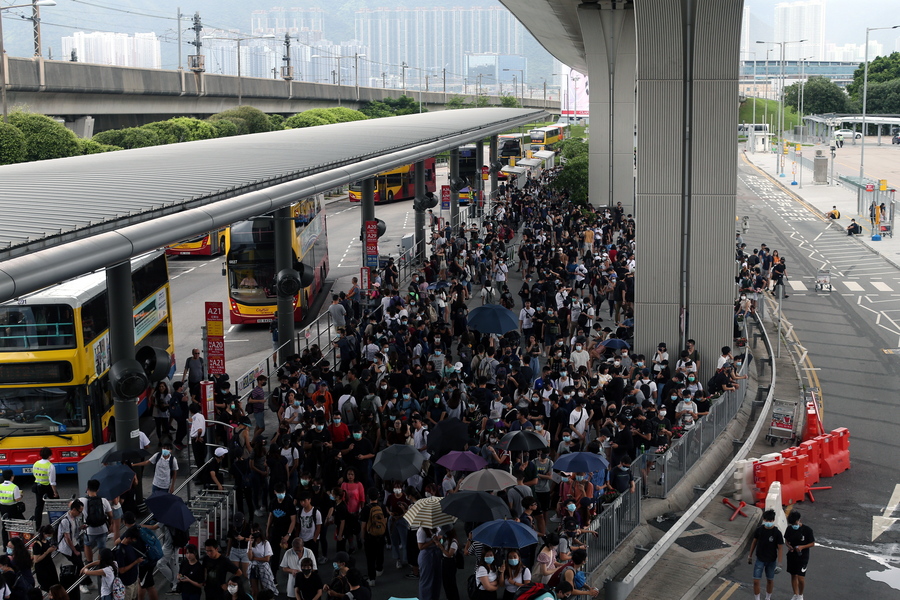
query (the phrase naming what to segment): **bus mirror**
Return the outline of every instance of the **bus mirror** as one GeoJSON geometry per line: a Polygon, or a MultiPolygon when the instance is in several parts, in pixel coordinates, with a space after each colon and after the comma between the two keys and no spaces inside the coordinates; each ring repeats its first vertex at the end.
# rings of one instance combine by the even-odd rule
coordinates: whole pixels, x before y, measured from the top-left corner
{"type": "Polygon", "coordinates": [[[137,360],[125,359],[116,362],[111,367],[109,373],[109,379],[111,388],[114,396],[120,399],[132,399],[137,398],[144,392],[145,392],[150,384],[149,380],[141,364],[137,360]]]}
{"type": "Polygon", "coordinates": [[[136,359],[140,364],[151,383],[155,383],[167,378],[170,368],[171,363],[169,354],[164,350],[150,346],[142,346],[136,353],[136,359]]]}
{"type": "Polygon", "coordinates": [[[450,183],[450,189],[455,192],[459,192],[468,187],[469,185],[468,181],[466,177],[461,176],[456,178],[451,178],[450,183]]]}

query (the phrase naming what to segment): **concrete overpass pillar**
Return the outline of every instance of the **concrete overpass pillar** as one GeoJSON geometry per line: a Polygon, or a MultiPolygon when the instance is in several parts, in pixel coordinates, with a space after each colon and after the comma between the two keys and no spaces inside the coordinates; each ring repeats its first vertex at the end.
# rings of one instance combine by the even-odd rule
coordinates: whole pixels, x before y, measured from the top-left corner
{"type": "Polygon", "coordinates": [[[734,254],[734,228],[737,162],[736,143],[739,38],[742,0],[659,0],[635,3],[638,65],[637,73],[638,125],[636,203],[638,270],[636,275],[635,334],[636,352],[652,353],[659,342],[667,342],[670,356],[676,359],[687,338],[695,339],[701,355],[701,382],[709,379],[719,347],[732,342],[734,254]]]}
{"type": "Polygon", "coordinates": [[[628,213],[634,213],[634,181],[633,177],[636,73],[637,65],[634,12],[633,2],[627,1],[581,3],[578,8],[578,15],[589,73],[591,128],[589,147],[590,168],[589,195],[591,204],[598,206],[612,206],[620,200],[628,213]]]}
{"type": "Polygon", "coordinates": [[[455,233],[459,224],[459,192],[455,186],[455,182],[459,177],[459,148],[454,148],[450,150],[449,171],[450,195],[450,205],[449,222],[455,233]]]}

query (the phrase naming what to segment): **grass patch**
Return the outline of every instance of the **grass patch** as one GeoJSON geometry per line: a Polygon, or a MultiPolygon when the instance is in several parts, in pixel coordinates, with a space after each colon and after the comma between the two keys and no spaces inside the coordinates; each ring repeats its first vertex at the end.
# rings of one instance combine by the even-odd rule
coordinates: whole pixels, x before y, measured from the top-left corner
{"type": "MultiPolygon", "coordinates": [[[[739,111],[738,123],[753,123],[754,102],[756,107],[756,123],[769,123],[769,131],[775,133],[778,129],[777,119],[780,103],[775,100],[771,100],[760,98],[748,97],[745,101],[740,104],[739,111]]],[[[799,115],[793,107],[788,106],[784,116],[784,121],[785,131],[790,131],[795,126],[800,124],[799,115]]]]}

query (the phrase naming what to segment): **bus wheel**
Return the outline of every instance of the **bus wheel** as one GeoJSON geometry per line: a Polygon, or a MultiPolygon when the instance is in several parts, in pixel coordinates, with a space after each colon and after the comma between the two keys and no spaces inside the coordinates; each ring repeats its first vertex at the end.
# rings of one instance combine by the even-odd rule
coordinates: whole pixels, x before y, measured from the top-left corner
{"type": "Polygon", "coordinates": [[[388,202],[392,202],[394,200],[394,196],[392,191],[389,191],[387,197],[388,202]]]}

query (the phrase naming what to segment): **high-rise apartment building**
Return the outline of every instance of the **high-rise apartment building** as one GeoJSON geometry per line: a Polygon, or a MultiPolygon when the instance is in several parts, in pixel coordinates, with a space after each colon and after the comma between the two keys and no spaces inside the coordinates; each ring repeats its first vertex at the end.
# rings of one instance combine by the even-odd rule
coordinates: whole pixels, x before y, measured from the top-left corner
{"type": "Polygon", "coordinates": [[[251,31],[253,35],[273,34],[281,38],[286,32],[302,44],[313,44],[323,39],[324,31],[325,11],[320,8],[302,8],[296,7],[282,8],[267,10],[256,10],[251,13],[251,31]]]}
{"type": "Polygon", "coordinates": [[[745,6],[742,13],[742,20],[740,38],[740,46],[741,60],[747,60],[751,58],[749,54],[751,52],[756,52],[755,48],[751,46],[752,42],[750,32],[751,20],[751,16],[749,7],[745,6]]]}
{"type": "Polygon", "coordinates": [[[101,32],[76,32],[71,36],[62,37],[63,57],[70,58],[74,49],[78,61],[95,64],[158,69],[162,66],[160,42],[155,33],[136,33],[133,37],[123,33],[101,32]]]}
{"type": "MultiPolygon", "coordinates": [[[[378,79],[383,71],[390,77],[403,76],[402,63],[410,67],[404,71],[408,87],[423,85],[426,75],[434,81],[446,73],[448,83],[462,84],[467,54],[520,55],[524,53],[524,28],[504,6],[480,8],[377,8],[357,11],[355,17],[355,38],[368,49],[368,76],[378,79]]],[[[503,72],[502,79],[512,82],[513,72],[503,72]]]]}
{"type": "Polygon", "coordinates": [[[799,60],[803,58],[808,58],[812,60],[825,60],[825,0],[804,0],[795,2],[782,2],[775,6],[774,42],[795,42],[801,40],[807,40],[801,43],[789,43],[784,48],[784,53],[786,60],[799,60]]]}

